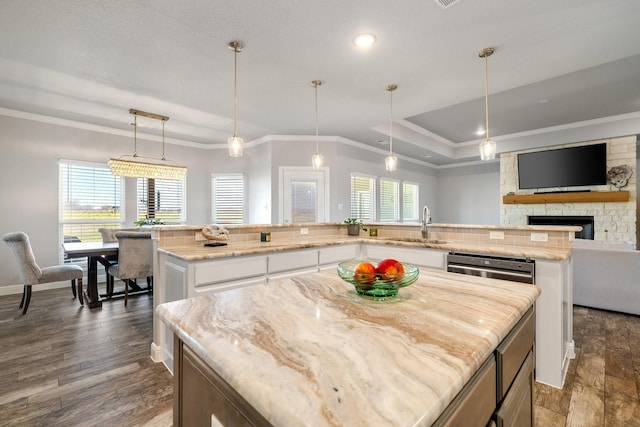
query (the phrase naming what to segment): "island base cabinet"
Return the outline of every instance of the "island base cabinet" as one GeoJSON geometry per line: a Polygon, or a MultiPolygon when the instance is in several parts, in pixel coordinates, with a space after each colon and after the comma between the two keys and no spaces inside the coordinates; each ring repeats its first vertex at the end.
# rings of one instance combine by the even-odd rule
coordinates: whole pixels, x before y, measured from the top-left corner
{"type": "Polygon", "coordinates": [[[533,354],[531,351],[516,378],[509,392],[506,396],[500,408],[496,413],[496,427],[525,427],[534,425],[533,418],[533,354]]]}
{"type": "Polygon", "coordinates": [[[433,425],[433,427],[485,427],[490,421],[496,406],[496,364],[495,357],[491,356],[480,368],[454,400],[447,408],[433,425]]]}
{"type": "Polygon", "coordinates": [[[268,422],[214,371],[194,353],[176,336],[174,342],[175,363],[174,368],[174,400],[173,427],[210,426],[235,426],[239,427],[252,426],[272,426],[268,422]]]}

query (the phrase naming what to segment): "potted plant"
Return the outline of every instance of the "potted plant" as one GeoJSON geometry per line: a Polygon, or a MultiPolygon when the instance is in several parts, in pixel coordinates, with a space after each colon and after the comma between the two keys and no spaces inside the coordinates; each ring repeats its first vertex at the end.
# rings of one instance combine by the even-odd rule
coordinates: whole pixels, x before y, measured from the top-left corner
{"type": "Polygon", "coordinates": [[[148,226],[155,225],[164,225],[164,221],[160,220],[146,216],[144,219],[141,219],[137,221],[134,221],[134,225],[138,227],[148,226]]]}
{"type": "Polygon", "coordinates": [[[366,232],[367,230],[364,226],[361,220],[359,220],[356,218],[348,218],[343,222],[348,225],[347,226],[348,235],[359,235],[359,230],[361,229],[366,232]]]}

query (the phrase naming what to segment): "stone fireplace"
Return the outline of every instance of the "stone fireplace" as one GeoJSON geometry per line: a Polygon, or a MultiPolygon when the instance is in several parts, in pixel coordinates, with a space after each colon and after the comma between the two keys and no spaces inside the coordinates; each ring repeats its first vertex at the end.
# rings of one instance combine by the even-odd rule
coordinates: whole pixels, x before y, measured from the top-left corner
{"type": "MultiPolygon", "coordinates": [[[[632,168],[633,174],[627,186],[621,189],[629,193],[629,201],[622,201],[574,202],[562,200],[550,203],[531,203],[501,204],[501,225],[528,225],[530,217],[553,217],[559,220],[564,217],[577,218],[589,217],[593,219],[592,225],[586,225],[592,228],[593,240],[603,242],[637,242],[636,237],[636,136],[632,136],[575,144],[569,144],[547,148],[551,149],[605,142],[607,143],[607,169],[615,166],[626,165],[632,168]]],[[[534,194],[532,190],[519,190],[517,174],[517,156],[519,152],[503,153],[500,158],[500,192],[502,197],[509,194],[522,195],[534,194]]],[[[605,192],[618,191],[612,185],[601,185],[597,186],[559,188],[564,192],[578,191],[605,192]]],[[[573,222],[569,224],[563,222],[562,225],[578,225],[586,227],[582,224],[573,222]]]]}
{"type": "Polygon", "coordinates": [[[594,216],[534,216],[528,216],[528,225],[549,225],[572,226],[581,226],[582,230],[575,233],[575,238],[594,240],[594,216]]]}

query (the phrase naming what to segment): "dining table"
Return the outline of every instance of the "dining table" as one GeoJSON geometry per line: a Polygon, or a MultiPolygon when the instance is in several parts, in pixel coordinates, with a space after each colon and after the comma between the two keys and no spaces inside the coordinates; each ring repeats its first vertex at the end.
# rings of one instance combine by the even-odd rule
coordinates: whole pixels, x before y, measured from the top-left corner
{"type": "Polygon", "coordinates": [[[63,243],[62,247],[68,258],[80,258],[87,257],[87,261],[88,267],[86,292],[84,292],[84,299],[88,308],[98,308],[102,307],[102,301],[99,293],[97,284],[98,268],[97,266],[98,262],[108,267],[107,256],[118,255],[119,247],[118,242],[100,242],[71,242],[63,243]]]}

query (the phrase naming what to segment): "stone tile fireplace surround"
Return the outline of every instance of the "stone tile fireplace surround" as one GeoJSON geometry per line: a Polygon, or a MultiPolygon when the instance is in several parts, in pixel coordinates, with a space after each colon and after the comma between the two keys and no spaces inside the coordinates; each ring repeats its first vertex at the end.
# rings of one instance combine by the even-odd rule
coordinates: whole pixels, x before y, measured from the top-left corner
{"type": "MultiPolygon", "coordinates": [[[[528,225],[528,216],[592,216],[594,220],[594,240],[602,242],[636,242],[636,135],[632,136],[550,147],[552,149],[607,142],[607,168],[622,165],[627,165],[632,168],[633,174],[628,185],[623,189],[629,192],[629,200],[625,202],[553,203],[519,204],[501,204],[501,224],[508,225],[528,225]]],[[[506,153],[502,154],[500,160],[500,192],[502,196],[512,193],[519,194],[533,194],[533,190],[519,190],[517,175],[517,155],[522,152],[531,152],[540,150],[526,150],[526,151],[506,153]]],[[[607,185],[584,187],[570,187],[558,189],[565,191],[589,189],[593,192],[602,192],[616,190],[613,186],[607,185]]]]}

